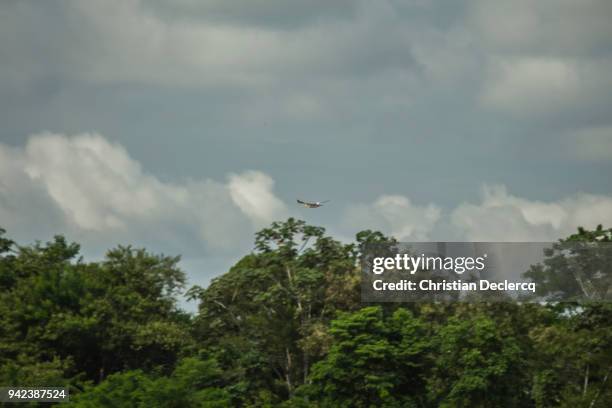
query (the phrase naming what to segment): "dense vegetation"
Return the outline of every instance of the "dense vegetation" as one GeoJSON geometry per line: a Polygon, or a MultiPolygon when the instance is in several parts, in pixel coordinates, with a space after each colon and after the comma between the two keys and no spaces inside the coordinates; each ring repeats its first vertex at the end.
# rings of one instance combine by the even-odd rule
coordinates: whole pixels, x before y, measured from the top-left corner
{"type": "MultiPolygon", "coordinates": [[[[37,386],[71,386],[72,407],[258,407],[275,406],[298,407],[550,407],[612,407],[612,308],[606,303],[552,305],[497,303],[438,303],[366,305],[361,303],[357,262],[366,243],[394,241],[375,231],[359,232],[355,244],[345,245],[325,235],[324,230],[290,218],[256,233],[255,249],[207,288],[191,287],[187,295],[199,301],[199,312],[192,316],[177,308],[177,296],[185,290],[185,276],[177,266],[178,258],[151,254],[145,250],[122,246],[109,251],[102,262],[84,262],[79,256],[79,246],[59,237],[48,243],[21,247],[0,232],[0,385],[37,386]]],[[[612,231],[600,227],[594,231],[581,230],[567,240],[581,241],[610,240],[612,231]]],[[[555,270],[534,271],[550,283],[555,270]]]]}

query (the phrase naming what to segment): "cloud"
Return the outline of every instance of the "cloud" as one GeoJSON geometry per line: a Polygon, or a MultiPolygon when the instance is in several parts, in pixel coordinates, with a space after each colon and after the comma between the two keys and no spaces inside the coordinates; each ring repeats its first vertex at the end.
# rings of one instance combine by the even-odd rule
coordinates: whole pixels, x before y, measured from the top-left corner
{"type": "Polygon", "coordinates": [[[562,60],[547,58],[532,58],[526,57],[497,61],[493,63],[491,77],[485,87],[483,98],[485,103],[501,109],[506,109],[513,112],[528,110],[530,113],[555,110],[564,104],[572,103],[582,85],[576,67],[569,63],[562,60]]]}
{"type": "Polygon", "coordinates": [[[594,112],[602,116],[603,108],[609,99],[609,90],[612,85],[612,80],[609,73],[612,68],[612,58],[578,58],[562,57],[511,55],[489,58],[486,79],[483,85],[481,99],[485,106],[524,117],[542,117],[550,120],[568,114],[574,117],[589,117],[594,112]]]}
{"type": "Polygon", "coordinates": [[[94,0],[85,2],[68,0],[54,7],[35,3],[13,2],[2,5],[4,12],[0,14],[0,57],[3,61],[0,89],[8,87],[17,95],[31,88],[52,94],[64,82],[100,86],[125,85],[207,91],[211,98],[240,96],[228,104],[227,116],[253,122],[272,119],[333,121],[347,112],[354,118],[386,115],[395,110],[405,113],[417,103],[438,95],[454,95],[463,102],[481,101],[487,108],[530,117],[596,109],[598,117],[604,117],[603,107],[609,106],[611,61],[608,44],[612,31],[609,26],[610,2],[605,0],[587,0],[583,2],[518,0],[520,5],[478,0],[455,4],[417,1],[316,1],[317,5],[288,5],[281,1],[204,1],[182,0],[171,2],[131,0],[94,0]],[[62,46],[48,47],[49,37],[62,46]]]}
{"type": "Polygon", "coordinates": [[[475,28],[488,47],[498,52],[532,54],[539,53],[558,55],[562,54],[570,56],[586,55],[608,49],[612,29],[609,23],[609,17],[612,12],[612,5],[607,0],[588,0],[577,2],[573,0],[518,0],[511,3],[499,1],[477,0],[468,3],[469,16],[468,20],[475,28]]]}
{"type": "MultiPolygon", "coordinates": [[[[421,37],[430,38],[436,34],[420,36],[415,24],[406,25],[391,2],[316,1],[320,6],[287,5],[283,2],[242,2],[230,5],[220,1],[165,3],[134,0],[94,0],[85,2],[69,0],[53,7],[31,3],[2,4],[0,16],[0,57],[0,91],[7,90],[12,97],[50,99],[83,87],[99,89],[156,89],[165,95],[169,89],[179,93],[202,92],[200,101],[209,110],[222,111],[217,117],[248,125],[264,121],[335,121],[342,115],[362,117],[363,103],[383,113],[404,108],[408,102],[417,100],[418,74],[434,70],[437,76],[443,75],[438,60],[448,66],[458,59],[445,57],[443,51],[430,56],[420,47],[427,64],[417,61],[414,51],[421,37]]],[[[435,38],[430,41],[436,44],[448,40],[435,38]]],[[[52,105],[43,105],[43,109],[65,100],[57,98],[52,105]]]]}
{"type": "Polygon", "coordinates": [[[427,240],[435,224],[440,218],[440,208],[433,204],[425,206],[419,206],[412,203],[409,198],[399,195],[383,195],[371,204],[361,204],[350,206],[346,211],[344,222],[345,226],[355,230],[364,229],[380,230],[401,240],[427,240]]]}
{"type": "Polygon", "coordinates": [[[196,19],[212,21],[221,21],[234,24],[243,24],[269,26],[284,29],[327,20],[344,20],[354,15],[359,2],[351,0],[313,0],[307,3],[289,3],[283,0],[236,0],[229,2],[222,0],[176,0],[172,2],[162,1],[148,1],[142,5],[148,7],[151,11],[160,13],[181,19],[196,19]]]}
{"type": "Polygon", "coordinates": [[[287,213],[287,208],[285,204],[273,194],[274,181],[270,176],[258,171],[248,171],[241,174],[230,174],[229,179],[228,188],[233,201],[240,209],[245,214],[251,219],[256,226],[260,227],[264,226],[274,220],[283,218],[287,213]]]}
{"type": "MultiPolygon", "coordinates": [[[[73,136],[45,133],[30,137],[24,148],[15,148],[0,144],[0,217],[9,229],[38,238],[43,234],[70,233],[72,239],[106,248],[119,242],[135,244],[166,252],[186,254],[191,261],[230,249],[232,254],[245,250],[254,230],[276,219],[283,219],[289,213],[286,205],[274,195],[274,180],[264,173],[256,171],[229,174],[225,184],[213,180],[187,181],[180,183],[163,182],[143,170],[121,145],[111,143],[99,134],[82,134],[73,136]]],[[[377,229],[405,241],[457,239],[471,241],[546,241],[555,240],[573,233],[579,225],[592,229],[598,224],[612,225],[612,197],[581,193],[555,201],[546,202],[526,199],[510,194],[504,186],[485,186],[479,203],[463,203],[446,213],[437,204],[416,205],[409,198],[399,195],[383,195],[370,204],[350,205],[343,214],[343,229],[331,224],[330,229],[345,234],[347,230],[377,229]]]]}
{"type": "Polygon", "coordinates": [[[24,171],[26,162],[22,149],[13,148],[0,144],[0,218],[1,226],[12,231],[18,229],[20,233],[39,238],[39,233],[48,237],[58,232],[63,225],[60,219],[64,216],[61,210],[47,194],[41,194],[44,187],[38,182],[30,178],[24,171]]]}
{"type": "Polygon", "coordinates": [[[63,233],[91,248],[105,249],[118,243],[132,243],[198,260],[198,268],[223,251],[239,257],[252,242],[252,234],[259,226],[292,213],[275,193],[331,198],[334,204],[321,211],[299,213],[337,235],[350,236],[360,228],[378,228],[406,239],[464,239],[468,237],[554,239],[571,232],[580,223],[609,221],[606,195],[572,194],[580,186],[609,194],[612,82],[611,24],[612,2],[605,0],[430,1],[414,0],[288,2],[281,0],[176,0],[22,1],[0,1],[0,123],[0,224],[30,240],[63,233]],[[456,206],[486,174],[486,180],[505,180],[530,195],[524,196],[494,190],[456,206]],[[341,198],[333,196],[341,184],[344,197],[362,196],[365,191],[376,195],[337,213],[341,198]],[[407,196],[379,196],[403,183],[415,187],[407,196]],[[559,200],[535,202],[541,184],[559,200]],[[96,134],[68,136],[84,129],[98,129],[121,145],[96,134]],[[366,166],[374,156],[385,158],[383,166],[366,166]],[[44,128],[62,133],[25,137],[44,128]],[[437,185],[420,180],[428,168],[437,185]],[[245,168],[264,169],[273,173],[241,172],[245,168]]]}
{"type": "Polygon", "coordinates": [[[592,116],[595,110],[600,118],[603,114],[601,106],[609,105],[609,91],[612,84],[609,73],[612,66],[610,55],[609,39],[612,35],[609,18],[612,12],[611,3],[605,0],[589,0],[579,3],[569,0],[521,0],[512,3],[479,0],[469,3],[466,24],[472,25],[472,38],[479,42],[479,49],[484,65],[481,100],[485,106],[514,115],[532,118],[542,117],[546,118],[568,116],[592,116]]]}
{"type": "MultiPolygon", "coordinates": [[[[247,162],[269,162],[270,168],[280,169],[276,180],[300,178],[305,167],[317,188],[333,189],[340,172],[350,168],[355,179],[383,177],[360,163],[371,157],[373,150],[416,162],[437,155],[440,175],[451,170],[456,191],[481,180],[474,178],[480,164],[458,166],[457,158],[481,156],[483,151],[501,166],[491,169],[491,179],[523,179],[523,187],[532,183],[507,165],[509,144],[517,153],[531,148],[533,156],[551,161],[553,191],[570,191],[578,181],[606,191],[604,176],[592,177],[593,168],[572,168],[572,181],[562,179],[567,162],[552,162],[561,155],[554,149],[566,149],[582,160],[600,165],[610,158],[608,138],[612,60],[609,47],[611,3],[605,0],[519,0],[511,5],[483,0],[456,2],[394,1],[317,1],[318,6],[288,5],[281,1],[204,1],[182,0],[175,2],[99,0],[84,2],[67,0],[56,5],[45,2],[3,2],[0,14],[0,92],[10,88],[3,107],[4,136],[16,143],[18,136],[40,128],[70,130],[95,127],[109,133],[165,141],[169,127],[180,134],[168,150],[190,163],[183,166],[168,165],[164,172],[179,178],[202,166],[223,168],[223,175],[247,162]],[[310,154],[295,156],[295,144],[270,144],[267,140],[296,142],[310,154]],[[206,148],[210,158],[205,165],[198,155],[184,152],[206,148]],[[490,112],[514,115],[511,121],[501,120],[490,112]],[[545,117],[535,128],[524,120],[545,117]],[[238,148],[231,143],[247,140],[238,148]],[[89,103],[94,92],[98,103],[89,103]]],[[[95,135],[72,137],[49,134],[31,138],[26,147],[2,151],[11,159],[3,164],[0,191],[19,191],[16,195],[4,193],[0,207],[5,214],[35,213],[44,218],[42,208],[52,209],[54,222],[94,235],[115,234],[150,237],[161,224],[180,242],[188,236],[207,245],[231,245],[224,230],[249,231],[288,209],[275,196],[270,176],[242,173],[224,178],[165,182],[146,171],[120,146],[95,135]]],[[[441,206],[453,206],[453,197],[426,206],[414,205],[414,198],[394,196],[351,207],[349,212],[406,237],[430,237],[446,218],[441,206]]],[[[151,171],[162,168],[151,159],[163,156],[153,142],[138,152],[151,171]]],[[[357,216],[351,216],[356,225],[368,225],[357,216]]],[[[396,159],[390,169],[398,169],[404,164],[396,159]]]]}
{"type": "Polygon", "coordinates": [[[482,193],[481,202],[477,204],[464,203],[456,207],[451,214],[451,221],[453,228],[457,229],[466,240],[473,241],[550,241],[565,237],[575,232],[577,227],[581,226],[589,229],[595,228],[599,224],[612,225],[612,197],[608,196],[579,193],[557,201],[545,202],[525,199],[509,194],[504,186],[484,186],[482,193]]]}
{"type": "Polygon", "coordinates": [[[21,72],[30,80],[52,75],[97,83],[121,83],[130,82],[168,86],[265,88],[292,78],[306,78],[314,75],[337,76],[356,71],[365,74],[394,67],[414,67],[414,61],[407,46],[399,53],[397,47],[407,43],[404,34],[389,38],[376,28],[388,21],[395,24],[393,12],[387,7],[366,6],[366,2],[359,2],[359,8],[368,10],[368,14],[347,12],[351,18],[327,19],[325,10],[335,9],[341,15],[356,7],[339,3],[319,7],[308,7],[265,4],[254,6],[253,2],[243,2],[242,6],[224,4],[215,1],[198,4],[191,2],[161,6],[138,0],[94,0],[89,2],[67,1],[53,14],[61,23],[53,29],[53,35],[63,46],[53,49],[54,54],[47,50],[39,33],[33,34],[23,27],[38,24],[45,10],[31,5],[5,5],[7,12],[0,15],[0,24],[20,39],[21,46],[16,54],[8,42],[0,50],[0,56],[12,56],[11,69],[27,62],[28,70],[21,72]],[[290,27],[280,28],[262,18],[275,13],[280,21],[294,21],[290,27]],[[46,62],[44,69],[33,62],[42,57],[46,62]],[[299,24],[301,18],[310,24],[299,24]],[[187,13],[191,18],[179,18],[187,13]],[[41,48],[43,55],[36,55],[41,48]]]}
{"type": "Polygon", "coordinates": [[[358,231],[362,229],[371,229],[378,230],[404,241],[425,241],[429,240],[452,241],[519,241],[523,242],[554,241],[572,234],[581,226],[592,230],[599,224],[612,225],[612,196],[580,193],[554,201],[546,202],[518,197],[509,193],[504,185],[484,185],[479,203],[462,203],[447,211],[443,211],[441,207],[433,203],[425,206],[414,205],[409,198],[401,195],[382,196],[370,204],[361,204],[349,206],[345,211],[343,223],[345,230],[358,231]]]}
{"type": "Polygon", "coordinates": [[[97,239],[121,238],[127,240],[149,243],[156,247],[169,247],[178,252],[208,249],[229,249],[249,238],[253,231],[252,226],[257,227],[286,215],[286,208],[283,202],[274,195],[272,178],[262,172],[252,171],[229,175],[227,184],[208,179],[178,182],[163,182],[143,170],[121,145],[112,143],[99,134],[81,134],[73,136],[44,133],[30,137],[24,148],[10,148],[0,143],[0,211],[3,220],[9,220],[12,228],[33,228],[29,224],[36,221],[56,225],[60,231],[65,230],[86,238],[97,239]],[[40,207],[49,207],[41,213],[50,217],[41,217],[40,207]]]}

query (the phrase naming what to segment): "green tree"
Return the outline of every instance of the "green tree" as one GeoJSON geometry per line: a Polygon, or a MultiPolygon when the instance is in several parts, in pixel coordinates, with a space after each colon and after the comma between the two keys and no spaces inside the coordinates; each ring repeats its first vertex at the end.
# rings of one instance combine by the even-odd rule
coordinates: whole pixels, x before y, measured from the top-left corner
{"type": "Polygon", "coordinates": [[[311,364],[322,356],[327,346],[326,324],[335,314],[336,310],[354,308],[359,304],[358,273],[354,246],[342,244],[324,235],[323,228],[309,226],[304,222],[290,218],[285,222],[276,222],[256,234],[255,252],[244,257],[226,274],[214,280],[207,289],[193,288],[190,293],[200,301],[197,329],[203,344],[218,349],[220,361],[235,373],[235,383],[250,394],[257,394],[262,390],[270,390],[281,399],[290,395],[309,375],[311,364]]]}
{"type": "Polygon", "coordinates": [[[430,361],[429,354],[432,350],[432,343],[424,324],[405,309],[398,309],[391,315],[385,318],[381,307],[367,307],[353,313],[344,313],[331,323],[330,333],[333,339],[333,343],[327,356],[313,367],[310,383],[301,388],[296,400],[308,401],[321,406],[381,407],[418,406],[424,402],[426,375],[430,361]]]}
{"type": "Polygon", "coordinates": [[[188,408],[203,407],[210,408],[230,406],[229,393],[218,386],[223,373],[214,359],[185,358],[178,363],[176,369],[168,376],[162,376],[155,374],[148,374],[140,370],[125,371],[111,375],[98,385],[87,389],[82,393],[75,397],[70,405],[75,407],[90,408],[104,407],[115,408],[128,407],[157,408],[188,408]]]}
{"type": "Polygon", "coordinates": [[[457,407],[524,406],[526,402],[522,387],[526,374],[525,355],[519,339],[510,333],[502,331],[494,320],[483,313],[473,310],[468,316],[452,317],[436,333],[436,356],[431,375],[428,379],[429,395],[434,406],[457,407]]]}
{"type": "Polygon", "coordinates": [[[534,265],[524,275],[537,283],[537,294],[543,296],[547,296],[549,300],[569,300],[592,301],[612,300],[612,229],[605,229],[600,225],[593,231],[588,231],[580,227],[577,233],[554,244],[552,248],[545,250],[546,259],[540,264],[534,265]]]}
{"type": "Polygon", "coordinates": [[[124,369],[137,368],[150,369],[159,365],[171,369],[178,355],[190,344],[188,316],[177,309],[175,297],[178,289],[184,284],[184,275],[176,266],[178,258],[152,255],[143,250],[121,247],[108,252],[105,260],[99,263],[85,263],[78,257],[79,245],[68,243],[63,237],[57,237],[50,243],[12,248],[12,254],[1,259],[5,288],[0,294],[0,373],[8,373],[14,361],[21,361],[39,371],[41,367],[63,368],[66,379],[84,373],[84,380],[100,381],[107,375],[124,369]]]}
{"type": "Polygon", "coordinates": [[[532,389],[533,397],[538,407],[557,406],[568,406],[603,407],[612,405],[612,394],[610,385],[612,370],[612,308],[609,303],[602,303],[604,299],[609,300],[612,287],[612,274],[610,268],[612,264],[612,229],[605,229],[600,225],[591,231],[579,228],[577,233],[559,241],[546,255],[546,259],[542,264],[533,266],[525,275],[535,281],[542,295],[550,295],[551,299],[574,299],[579,300],[574,302],[551,303],[547,308],[557,317],[548,324],[535,327],[530,334],[537,352],[532,389]]]}
{"type": "Polygon", "coordinates": [[[601,301],[584,302],[584,289],[596,299],[608,290],[596,269],[605,267],[609,253],[601,250],[591,257],[581,250],[611,239],[612,231],[599,227],[593,231],[580,230],[558,244],[571,243],[577,251],[572,254],[559,247],[550,252],[540,269],[530,270],[550,295],[565,287],[569,296],[583,293],[581,302],[538,304],[483,303],[386,303],[377,307],[361,304],[359,261],[371,244],[395,245],[397,241],[373,230],[358,233],[354,244],[343,244],[325,235],[325,230],[291,218],[256,233],[255,249],[207,288],[193,287],[188,295],[199,300],[199,312],[194,318],[178,309],[176,300],[186,281],[177,264],[179,258],[152,254],[143,249],[120,247],[110,250],[101,262],[84,262],[79,256],[79,246],[59,236],[49,243],[21,246],[0,234],[0,385],[70,385],[75,406],[198,407],[233,406],[256,407],[328,407],[343,406],[428,407],[549,406],[602,408],[612,405],[612,307],[601,301]]]}

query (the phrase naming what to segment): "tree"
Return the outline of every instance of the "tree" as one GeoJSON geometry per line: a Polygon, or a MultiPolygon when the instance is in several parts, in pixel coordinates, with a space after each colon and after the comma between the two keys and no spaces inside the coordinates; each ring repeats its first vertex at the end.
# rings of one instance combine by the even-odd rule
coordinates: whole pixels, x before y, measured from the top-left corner
{"type": "Polygon", "coordinates": [[[5,290],[0,293],[0,366],[7,370],[14,361],[21,361],[34,367],[51,367],[64,370],[65,378],[71,378],[83,374],[82,380],[101,381],[107,375],[124,369],[139,368],[150,369],[159,365],[171,370],[179,354],[190,344],[188,315],[177,310],[175,296],[184,281],[184,275],[176,266],[178,258],[152,255],[143,250],[122,247],[109,251],[105,260],[99,263],[84,263],[78,256],[79,246],[68,242],[62,237],[56,237],[51,243],[16,247],[14,254],[0,260],[5,278],[5,290]]]}
{"type": "MultiPolygon", "coordinates": [[[[194,318],[178,309],[176,300],[186,281],[177,264],[179,258],[152,254],[143,249],[120,247],[110,250],[101,262],[85,262],[79,256],[79,246],[59,236],[47,243],[21,246],[0,234],[0,384],[27,386],[53,385],[71,387],[73,406],[197,407],[232,406],[255,407],[299,407],[372,406],[395,407],[580,406],[595,408],[612,406],[612,307],[602,301],[562,303],[387,303],[375,307],[361,303],[359,261],[374,244],[392,248],[398,242],[378,232],[362,231],[353,244],[343,244],[325,235],[325,230],[291,218],[256,233],[255,248],[207,288],[193,287],[188,295],[199,300],[199,312],[194,318]]],[[[612,232],[599,227],[593,231],[582,230],[561,242],[574,244],[575,253],[553,249],[536,276],[552,294],[561,287],[573,295],[595,283],[605,283],[593,269],[602,268],[609,253],[602,249],[590,260],[583,251],[594,241],[607,242],[612,232]],[[573,267],[581,273],[569,277],[569,286],[559,286],[573,267]]]]}
{"type": "Polygon", "coordinates": [[[577,233],[554,244],[552,248],[545,250],[546,258],[543,263],[533,266],[523,275],[537,283],[537,295],[546,296],[553,301],[590,300],[595,301],[612,300],[612,229],[604,230],[600,224],[594,231],[588,231],[580,227],[577,233]]]}
{"type": "Polygon", "coordinates": [[[543,264],[532,267],[525,275],[536,282],[541,295],[549,295],[551,299],[577,300],[573,302],[552,303],[547,307],[556,313],[557,317],[552,323],[535,328],[531,333],[538,356],[537,368],[533,381],[533,396],[537,406],[572,406],[603,407],[612,404],[610,377],[612,373],[612,306],[601,301],[610,299],[612,279],[610,267],[612,263],[612,229],[605,229],[600,225],[591,231],[579,228],[577,233],[561,240],[547,253],[543,264]]]}
{"type": "Polygon", "coordinates": [[[206,290],[195,288],[190,291],[191,295],[200,299],[199,314],[197,322],[200,337],[206,345],[224,343],[222,354],[231,357],[219,359],[235,366],[237,359],[243,366],[243,371],[236,370],[236,381],[245,384],[248,390],[271,390],[282,399],[290,396],[308,377],[312,361],[320,358],[326,347],[325,325],[335,314],[336,310],[356,307],[359,301],[357,265],[353,245],[344,245],[326,236],[322,228],[309,226],[304,222],[290,218],[285,222],[276,222],[256,234],[255,253],[245,256],[226,274],[214,280],[206,290]]]}
{"type": "Polygon", "coordinates": [[[352,313],[343,313],[331,323],[330,333],[333,339],[333,343],[327,356],[313,367],[310,384],[303,386],[298,395],[303,401],[310,401],[321,406],[345,406],[360,407],[381,406],[392,407],[417,406],[423,402],[427,369],[432,345],[424,324],[405,309],[398,309],[392,315],[384,317],[382,307],[367,307],[352,313]]]}
{"type": "Polygon", "coordinates": [[[463,318],[452,317],[439,330],[436,337],[437,349],[432,375],[428,379],[428,391],[433,405],[447,407],[488,407],[493,406],[518,407],[526,405],[525,396],[521,391],[526,373],[525,356],[519,339],[498,329],[495,321],[482,313],[476,312],[463,318]]]}
{"type": "Polygon", "coordinates": [[[171,408],[190,408],[201,407],[212,408],[229,406],[229,394],[218,386],[222,377],[222,372],[215,360],[211,359],[186,358],[181,360],[172,374],[168,376],[162,376],[146,373],[141,370],[132,370],[114,374],[110,376],[97,386],[89,388],[75,397],[71,405],[80,408],[114,407],[171,408]]]}

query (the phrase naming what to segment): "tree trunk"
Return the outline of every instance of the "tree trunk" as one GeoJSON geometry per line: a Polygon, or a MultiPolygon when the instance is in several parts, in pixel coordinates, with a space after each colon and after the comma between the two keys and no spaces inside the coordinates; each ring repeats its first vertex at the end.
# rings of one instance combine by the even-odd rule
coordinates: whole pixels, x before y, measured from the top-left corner
{"type": "Polygon", "coordinates": [[[589,376],[589,365],[587,364],[585,371],[584,381],[583,386],[583,396],[587,395],[589,376]]]}
{"type": "Polygon", "coordinates": [[[289,396],[292,396],[293,391],[293,387],[291,378],[292,362],[291,354],[288,348],[286,348],[286,371],[285,378],[287,386],[289,396]]]}
{"type": "Polygon", "coordinates": [[[589,406],[589,408],[593,407],[597,401],[600,395],[602,390],[605,389],[607,380],[612,369],[611,367],[610,369],[608,369],[605,375],[601,385],[592,401],[591,402],[589,406]]]}
{"type": "MultiPolygon", "coordinates": [[[[309,371],[309,356],[308,349],[306,348],[303,353],[303,384],[306,384],[307,382],[309,371]]],[[[310,303],[308,306],[307,318],[306,319],[306,324],[309,325],[311,321],[312,313],[312,306],[310,303]]],[[[305,325],[303,321],[302,326],[303,328],[305,325]]]]}

